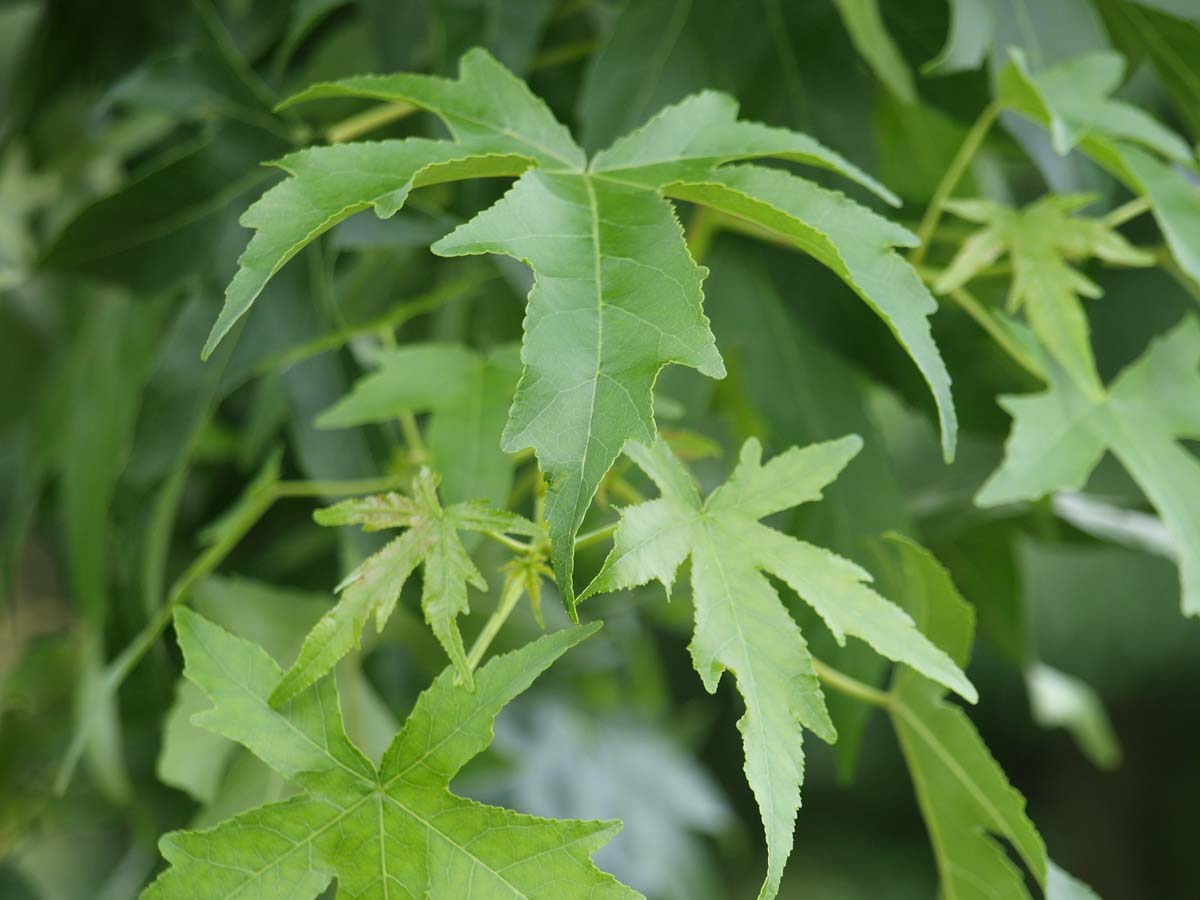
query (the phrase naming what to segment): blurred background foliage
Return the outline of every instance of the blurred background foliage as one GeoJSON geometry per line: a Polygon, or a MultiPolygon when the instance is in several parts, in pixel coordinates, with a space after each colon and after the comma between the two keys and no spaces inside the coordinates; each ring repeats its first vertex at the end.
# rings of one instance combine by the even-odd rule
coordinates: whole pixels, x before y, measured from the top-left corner
{"type": "MultiPolygon", "coordinates": [[[[881,179],[906,200],[900,219],[913,226],[990,92],[1006,47],[1021,47],[1035,68],[1092,49],[1117,48],[1131,64],[1122,93],[1195,140],[1200,136],[1200,11],[1192,0],[958,0],[883,3],[880,23],[853,0],[631,0],[162,0],[0,0],[0,898],[117,900],[134,896],[158,865],[157,836],[277,797],[284,785],[251,757],[187,724],[198,698],[178,683],[179,657],[170,640],[152,646],[115,699],[105,697],[101,673],[172,593],[287,660],[369,538],[312,524],[324,481],[388,478],[403,469],[393,424],[329,430],[313,420],[347,392],[382,333],[396,340],[455,340],[488,351],[518,338],[529,274],[507,259],[434,259],[427,244],[499,195],[495,183],[423,191],[394,219],[353,218],[299,256],[207,364],[198,355],[247,235],[236,218],[278,174],[259,163],[311,142],[423,132],[432,122],[339,103],[274,113],[277,101],[316,80],[398,69],[451,74],[461,52],[481,44],[528,81],[591,151],[667,104],[705,86],[735,94],[746,117],[808,131],[881,179]],[[80,709],[99,716],[80,771],[60,793],[55,784],[80,709]],[[979,61],[948,59],[928,74],[951,29],[989,15],[992,38],[961,37],[979,61]]],[[[743,436],[759,434],[770,452],[856,430],[868,445],[820,504],[805,506],[780,526],[870,565],[876,536],[890,528],[916,535],[946,563],[979,613],[981,636],[970,673],[984,699],[971,715],[1062,864],[1109,898],[1199,897],[1200,622],[1180,618],[1177,576],[1153,518],[1127,519],[1147,504],[1123,471],[1106,460],[1083,495],[983,511],[970,498],[999,460],[1010,421],[994,397],[1036,387],[959,308],[945,307],[933,327],[952,374],[964,433],[958,463],[943,466],[920,378],[878,319],[809,258],[721,233],[709,251],[705,304],[731,375],[719,384],[677,367],[660,379],[661,424],[710,438],[695,445],[700,480],[715,484],[743,436]]],[[[687,660],[688,598],[665,605],[649,590],[598,601],[609,626],[502,716],[495,748],[461,777],[460,790],[540,815],[623,818],[627,828],[596,861],[655,900],[752,897],[763,865],[756,811],[742,777],[734,692],[705,695],[687,660]]],[[[933,898],[936,869],[900,755],[887,723],[845,710],[862,728],[832,752],[815,741],[783,897],[933,898]]],[[[351,734],[367,748],[380,748],[444,660],[408,601],[383,635],[338,669],[351,734]]],[[[1088,305],[1100,371],[1109,376],[1196,303],[1196,294],[1163,270],[1091,267],[1105,297],[1088,305]]],[[[1035,129],[1006,119],[962,187],[1020,204],[1052,190],[1091,190],[1105,209],[1122,199],[1114,182],[1077,154],[1059,158],[1035,129]]],[[[500,640],[512,647],[538,632],[533,615],[522,610],[500,640]]],[[[1154,242],[1153,224],[1138,219],[1126,231],[1136,243],[1154,242]]],[[[579,564],[594,572],[604,552],[596,547],[579,564]]]]}

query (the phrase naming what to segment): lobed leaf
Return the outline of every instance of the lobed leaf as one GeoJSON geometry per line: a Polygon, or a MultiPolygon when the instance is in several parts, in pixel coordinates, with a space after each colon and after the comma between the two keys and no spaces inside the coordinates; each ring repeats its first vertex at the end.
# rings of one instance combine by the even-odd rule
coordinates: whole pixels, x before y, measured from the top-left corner
{"type": "Polygon", "coordinates": [[[282,705],[322,677],[346,654],[359,645],[361,634],[371,616],[380,632],[392,613],[403,586],[419,565],[424,570],[421,604],[425,619],[453,663],[460,677],[469,687],[473,680],[456,618],[469,610],[468,586],[486,591],[487,583],[472,561],[458,534],[459,530],[537,534],[536,526],[516,514],[491,509],[484,503],[464,502],[443,508],[437,496],[437,478],[426,468],[414,478],[410,496],[395,493],[350,500],[318,513],[317,521],[329,525],[361,524],[365,530],[406,527],[406,532],[363,561],[337,588],[342,595],[337,604],[319,620],[306,637],[295,662],[274,687],[270,702],[282,705]]]}
{"type": "Polygon", "coordinates": [[[559,631],[488,663],[478,672],[475,692],[455,684],[454,669],[447,669],[421,697],[377,769],[346,737],[335,687],[328,680],[304,690],[279,709],[267,703],[283,674],[266,652],[182,608],[176,614],[176,632],[185,655],[187,675],[216,703],[202,721],[239,741],[301,789],[293,798],[249,811],[208,830],[170,833],[159,844],[171,867],[141,894],[145,900],[246,896],[314,900],[336,877],[339,893],[362,898],[398,896],[504,900],[518,896],[536,900],[631,900],[641,896],[595,868],[589,857],[615,833],[620,823],[539,819],[460,798],[447,789],[451,778],[490,743],[496,714],[563,653],[597,631],[599,623],[559,631]]]}
{"type": "Polygon", "coordinates": [[[764,465],[757,440],[747,440],[732,477],[702,501],[687,472],[660,438],[650,447],[630,443],[625,451],[659,487],[660,498],[623,509],[610,555],[582,597],[659,580],[669,592],[679,566],[690,557],[696,632],[688,649],[707,691],[714,693],[724,670],[732,671],[747,709],[738,726],[744,740],[746,776],[761,811],[768,849],[768,872],[759,898],[775,898],[790,849],[804,768],[802,726],[831,743],[836,737],[804,638],[765,573],[778,576],[818,611],[841,641],[847,633],[862,638],[886,656],[907,664],[974,700],[975,691],[949,657],[922,637],[907,615],[864,585],[870,575],[847,560],[762,525],[757,519],[818,498],[861,447],[861,440],[853,436],[783,453],[764,465]]]}
{"type": "MultiPolygon", "coordinates": [[[[1141,358],[1123,370],[1106,390],[1086,394],[1051,358],[1043,361],[1050,387],[1036,395],[1002,397],[1000,403],[1014,418],[1003,462],[982,487],[975,500],[982,506],[1037,499],[1056,490],[1080,490],[1106,450],[1113,453],[1141,488],[1162,519],[1179,549],[1183,612],[1200,616],[1200,461],[1180,443],[1200,436],[1200,322],[1189,316],[1166,335],[1155,340],[1141,358]]],[[[1034,357],[1045,356],[1026,333],[1027,348],[1034,357]]]]}

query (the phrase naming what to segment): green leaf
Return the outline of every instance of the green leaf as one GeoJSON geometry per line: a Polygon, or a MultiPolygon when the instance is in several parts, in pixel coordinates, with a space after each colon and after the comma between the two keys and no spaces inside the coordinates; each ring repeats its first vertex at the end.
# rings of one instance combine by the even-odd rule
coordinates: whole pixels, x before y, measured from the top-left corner
{"type": "MultiPolygon", "coordinates": [[[[844,159],[804,135],[737,120],[737,103],[716,93],[700,93],[665,111],[588,162],[565,130],[527,87],[486,53],[477,49],[464,56],[458,81],[419,75],[368,76],[312,87],[294,100],[348,96],[411,104],[438,114],[456,141],[409,140],[303,150],[282,162],[294,176],[273,189],[247,213],[246,223],[260,227],[242,261],[211,343],[244,311],[265,282],[300,246],[340,219],[373,205],[384,216],[396,211],[414,186],[482,175],[521,175],[501,200],[432,245],[443,256],[495,253],[520,259],[534,270],[521,357],[524,368],[501,444],[508,453],[532,447],[549,482],[546,509],[556,578],[568,612],[574,616],[573,543],[601,480],[629,439],[649,444],[656,435],[650,391],[660,370],[670,362],[690,366],[715,379],[725,372],[701,306],[704,271],[691,258],[672,204],[665,199],[670,184],[704,183],[728,161],[770,156],[815,165],[844,174],[894,202],[892,195],[844,159]]],[[[954,426],[948,380],[924,319],[934,304],[910,270],[917,292],[893,266],[902,263],[889,247],[911,243],[910,233],[873,217],[860,220],[888,232],[859,259],[878,251],[885,255],[882,270],[873,263],[850,279],[908,347],[934,389],[941,411],[948,455],[953,450],[954,426]],[[893,278],[900,289],[894,292],[882,281],[863,289],[859,279],[893,278]]],[[[796,184],[820,190],[791,175],[796,184]]]]}
{"type": "Polygon", "coordinates": [[[907,105],[915,103],[917,96],[912,74],[899,49],[888,32],[880,10],[878,0],[835,0],[835,4],[856,49],[869,65],[886,88],[907,105]]]}
{"type": "Polygon", "coordinates": [[[519,360],[515,346],[502,346],[486,357],[458,344],[422,343],[385,351],[375,358],[376,369],[358,380],[350,393],[317,417],[318,428],[342,428],[392,420],[404,412],[432,412],[426,435],[433,463],[441,477],[441,494],[449,503],[478,498],[500,507],[506,504],[511,482],[512,460],[500,450],[500,440],[519,375],[519,360]]]}
{"type": "MultiPolygon", "coordinates": [[[[1043,361],[1049,384],[1047,391],[1034,395],[1001,397],[1000,403],[1014,418],[1002,465],[986,482],[975,499],[982,507],[1039,498],[1058,490],[1079,490],[1106,450],[1113,453],[1137,483],[1161,517],[1179,549],[1183,612],[1200,616],[1200,461],[1179,442],[1200,436],[1200,322],[1188,316],[1168,334],[1155,340],[1141,358],[1123,370],[1107,389],[1088,395],[1049,357],[1043,361]]],[[[1019,331],[1034,358],[1044,355],[1028,334],[1019,331]]]]}
{"type": "MultiPolygon", "coordinates": [[[[1009,842],[1041,886],[1046,884],[1047,861],[1044,843],[1025,812],[1025,800],[1010,784],[962,709],[944,701],[944,688],[910,669],[899,669],[895,675],[888,708],[906,760],[933,846],[941,881],[941,894],[948,900],[989,900],[1000,897],[1029,900],[1022,871],[1010,860],[998,838],[1009,842]]],[[[895,583],[903,585],[904,601],[923,633],[963,667],[968,661],[974,628],[974,611],[959,595],[948,574],[926,550],[898,535],[889,542],[893,562],[899,573],[895,583]]]]}
{"type": "Polygon", "coordinates": [[[660,438],[651,448],[631,443],[625,450],[657,485],[662,497],[624,509],[611,553],[583,597],[659,580],[669,593],[679,566],[690,556],[696,621],[690,653],[707,691],[714,693],[724,670],[732,671],[747,708],[739,724],[746,755],[746,775],[762,813],[768,848],[768,871],[760,898],[775,898],[790,849],[804,766],[801,725],[831,743],[836,737],[804,638],[764,572],[777,576],[817,611],[840,644],[847,634],[863,639],[884,656],[913,666],[974,701],[975,691],[954,663],[918,633],[908,616],[865,585],[871,576],[850,561],[761,524],[758,519],[821,497],[821,492],[861,448],[861,439],[851,436],[802,449],[792,448],[763,466],[759,442],[747,440],[732,477],[702,501],[688,473],[660,438]]]}
{"type": "Polygon", "coordinates": [[[525,366],[501,444],[508,453],[534,447],[548,483],[546,505],[556,577],[569,609],[573,609],[573,542],[601,480],[629,438],[650,442],[655,437],[651,390],[660,369],[669,362],[689,365],[712,377],[723,377],[725,371],[701,307],[703,270],[691,260],[672,206],[654,191],[584,174],[534,171],[523,176],[501,201],[435,244],[433,250],[443,256],[498,252],[528,262],[536,274],[526,319],[522,359],[525,366]]]}
{"type": "Polygon", "coordinates": [[[406,532],[363,561],[338,587],[342,598],[309,632],[295,662],[275,687],[270,701],[277,706],[286,703],[331,670],[338,660],[359,644],[361,633],[373,614],[377,630],[382,631],[409,576],[421,565],[424,575],[421,605],[426,620],[453,663],[460,677],[469,687],[472,678],[456,617],[469,609],[467,585],[486,591],[487,581],[474,565],[458,534],[459,530],[536,535],[536,526],[516,514],[491,509],[479,501],[457,503],[443,509],[437,495],[437,477],[425,468],[414,478],[410,496],[394,493],[346,501],[316,513],[317,522],[326,525],[360,525],[367,531],[404,527],[406,532]]]}
{"type": "Polygon", "coordinates": [[[447,789],[452,777],[490,743],[495,715],[564,652],[596,631],[599,623],[563,630],[489,662],[478,673],[475,692],[455,684],[454,669],[447,669],[421,697],[377,769],[345,736],[336,688],[329,679],[304,690],[278,710],[267,703],[283,674],[261,647],[235,637],[184,608],[176,612],[176,627],[189,676],[216,705],[198,718],[202,725],[243,744],[302,791],[288,800],[256,808],[208,830],[168,833],[159,844],[171,867],[142,893],[145,900],[238,895],[313,900],[336,878],[340,894],[358,897],[459,897],[483,900],[522,897],[555,900],[640,897],[591,865],[590,855],[614,835],[619,823],[539,819],[462,799],[447,789]]]}
{"type": "Polygon", "coordinates": [[[879,216],[842,195],[780,170],[742,164],[714,170],[702,179],[674,182],[663,189],[669,197],[703,204],[742,219],[802,249],[832,270],[883,319],[920,369],[936,401],[941,425],[943,453],[948,462],[953,458],[957,434],[957,422],[950,390],[950,377],[931,334],[928,318],[938,305],[915,271],[893,248],[914,246],[919,242],[909,231],[879,216]]]}
{"type": "Polygon", "coordinates": [[[1125,66],[1123,57],[1112,53],[1092,53],[1031,74],[1023,56],[1014,50],[1011,61],[999,76],[998,97],[1005,106],[1049,128],[1056,151],[1064,155],[1077,146],[1132,190],[1146,197],[1171,251],[1181,268],[1194,279],[1200,279],[1200,187],[1180,170],[1162,159],[1187,167],[1195,175],[1194,156],[1187,142],[1137,107],[1108,97],[1121,83],[1125,66]]]}
{"type": "Polygon", "coordinates": [[[1008,254],[1013,268],[1008,307],[1011,313],[1023,307],[1034,331],[1050,353],[1088,390],[1100,387],[1092,352],[1087,318],[1079,297],[1098,298],[1102,289],[1071,265],[1093,258],[1120,265],[1145,266],[1154,264],[1154,255],[1135,248],[1102,220],[1071,215],[1094,200],[1088,195],[1049,195],[1020,210],[987,200],[949,201],[946,208],[962,217],[985,226],[962,243],[957,254],[938,279],[934,289],[943,294],[961,286],[1008,254]]]}

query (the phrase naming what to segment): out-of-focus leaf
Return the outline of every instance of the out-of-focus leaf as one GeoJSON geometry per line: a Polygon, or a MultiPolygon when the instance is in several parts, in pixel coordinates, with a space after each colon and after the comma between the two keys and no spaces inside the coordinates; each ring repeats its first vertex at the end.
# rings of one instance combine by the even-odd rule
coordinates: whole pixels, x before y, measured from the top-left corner
{"type": "Polygon", "coordinates": [[[351,393],[316,419],[319,428],[343,428],[395,419],[403,412],[432,412],[428,430],[428,443],[433,455],[431,463],[441,477],[441,493],[449,504],[467,500],[484,500],[500,508],[506,504],[512,477],[512,459],[500,449],[501,437],[521,369],[516,347],[503,347],[485,357],[461,345],[422,343],[382,352],[375,358],[377,369],[357,381],[351,393]]]}
{"type": "Polygon", "coordinates": [[[1079,490],[1106,450],[1111,451],[1143,490],[1174,537],[1180,552],[1183,613],[1200,616],[1200,462],[1179,441],[1200,436],[1200,323],[1189,316],[1165,336],[1155,340],[1139,360],[1127,367],[1108,388],[1087,394],[1024,334],[1030,354],[1043,357],[1050,388],[1037,395],[1004,397],[999,401],[1014,419],[1003,464],[982,487],[976,501],[984,506],[1036,499],[1058,490],[1079,490]]]}
{"type": "Polygon", "coordinates": [[[878,0],[835,0],[835,4],[857,50],[870,66],[885,88],[906,104],[915,103],[917,96],[912,74],[900,51],[888,31],[880,10],[878,0]]]}
{"type": "Polygon", "coordinates": [[[1115,769],[1121,762],[1121,749],[1102,702],[1093,689],[1084,682],[1039,662],[1026,671],[1026,679],[1033,715],[1038,724],[1046,728],[1065,728],[1091,762],[1102,769],[1115,769]]]}
{"type": "Polygon", "coordinates": [[[1102,295],[1100,287],[1072,266],[1093,258],[1120,265],[1145,266],[1154,264],[1154,255],[1136,248],[1102,220],[1072,215],[1094,199],[1087,195],[1049,195],[1018,211],[986,199],[949,201],[946,207],[959,216],[984,226],[964,241],[937,281],[934,289],[943,294],[961,286],[1007,255],[1013,267],[1007,310],[1012,314],[1022,307],[1034,332],[1059,363],[1088,390],[1099,387],[1087,318],[1079,298],[1096,298],[1102,295]]]}
{"type": "Polygon", "coordinates": [[[1137,107],[1108,97],[1122,81],[1125,65],[1122,56],[1110,53],[1094,53],[1034,73],[1030,71],[1022,55],[1016,52],[1000,76],[997,96],[1008,107],[1048,128],[1057,152],[1064,155],[1077,146],[1134,191],[1145,196],[1180,268],[1194,279],[1200,279],[1200,188],[1192,148],[1180,137],[1137,107]]]}
{"type": "Polygon", "coordinates": [[[836,737],[804,638],[763,572],[781,579],[818,613],[840,643],[848,633],[863,640],[882,655],[911,665],[974,701],[976,691],[946,655],[918,635],[910,618],[866,585],[871,576],[848,560],[760,524],[758,519],[816,499],[861,447],[861,438],[852,437],[788,450],[763,466],[760,445],[754,438],[744,444],[737,468],[727,482],[702,501],[691,477],[660,438],[651,449],[631,442],[625,450],[657,485],[662,497],[624,509],[609,557],[582,597],[659,581],[669,593],[680,565],[691,557],[696,624],[689,652],[707,690],[714,693],[724,671],[732,671],[747,708],[739,723],[746,755],[745,771],[765,825],[769,868],[759,900],[775,898],[790,850],[804,767],[802,725],[831,743],[836,737]]]}
{"type": "Polygon", "coordinates": [[[283,674],[261,647],[236,638],[185,608],[176,613],[176,627],[185,656],[187,674],[216,703],[201,719],[204,725],[238,741],[303,790],[287,801],[256,808],[207,831],[175,832],[163,838],[162,850],[171,865],[142,895],[147,900],[194,897],[197,890],[220,895],[250,891],[313,900],[337,877],[339,892],[360,896],[384,884],[410,894],[504,898],[523,895],[535,900],[632,900],[641,896],[595,868],[589,856],[615,833],[616,823],[539,819],[466,801],[449,792],[449,781],[490,742],[495,715],[563,653],[596,631],[598,624],[564,630],[540,639],[514,653],[493,659],[478,672],[476,691],[455,685],[453,668],[447,669],[419,700],[377,769],[345,735],[337,690],[328,682],[309,687],[278,711],[266,703],[283,674]]]}
{"type": "MultiPolygon", "coordinates": [[[[1048,864],[1044,842],[1025,813],[1025,800],[1012,786],[963,711],[943,700],[944,689],[910,669],[900,669],[894,679],[888,708],[910,771],[933,846],[944,896],[958,900],[985,900],[996,896],[1030,900],[1022,872],[1009,858],[998,838],[1010,843],[1040,885],[1046,885],[1048,864]]],[[[974,629],[973,609],[959,596],[948,574],[927,551],[906,539],[896,538],[889,542],[895,564],[899,569],[905,607],[912,613],[923,633],[964,668],[968,662],[974,629]]]]}

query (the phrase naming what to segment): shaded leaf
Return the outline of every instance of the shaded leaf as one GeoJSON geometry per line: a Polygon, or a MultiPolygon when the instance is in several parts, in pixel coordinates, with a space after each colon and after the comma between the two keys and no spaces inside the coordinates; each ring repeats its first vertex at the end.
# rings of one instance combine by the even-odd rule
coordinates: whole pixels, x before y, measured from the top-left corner
{"type": "MultiPolygon", "coordinates": [[[[1002,397],[999,402],[1014,418],[1002,465],[982,487],[976,499],[983,506],[1037,499],[1058,490],[1079,490],[1106,450],[1112,452],[1135,480],[1159,514],[1179,549],[1184,614],[1200,615],[1200,461],[1179,442],[1200,436],[1200,323],[1189,316],[1166,335],[1155,340],[1141,358],[1123,370],[1107,389],[1087,395],[1048,357],[1043,364],[1050,385],[1045,392],[1033,395],[1002,397]]],[[[1035,358],[1042,353],[1025,334],[1029,351],[1035,358]]]]}

